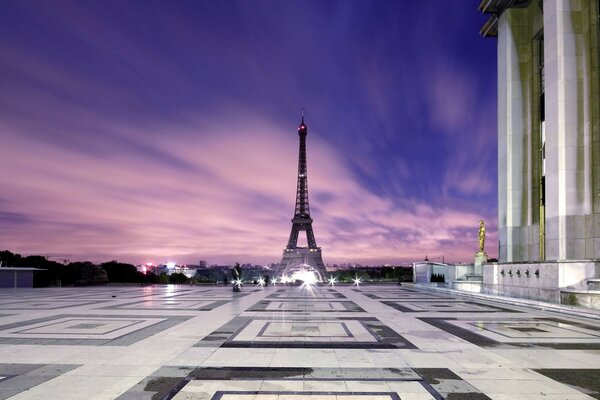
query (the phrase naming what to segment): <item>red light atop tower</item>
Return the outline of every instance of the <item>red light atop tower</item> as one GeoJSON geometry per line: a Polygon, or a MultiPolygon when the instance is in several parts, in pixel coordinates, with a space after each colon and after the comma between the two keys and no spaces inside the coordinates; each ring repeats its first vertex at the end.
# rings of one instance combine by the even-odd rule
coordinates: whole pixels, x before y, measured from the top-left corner
{"type": "Polygon", "coordinates": [[[306,131],[307,129],[307,128],[304,122],[304,109],[302,109],[302,114],[301,123],[298,128],[298,131],[306,131]]]}

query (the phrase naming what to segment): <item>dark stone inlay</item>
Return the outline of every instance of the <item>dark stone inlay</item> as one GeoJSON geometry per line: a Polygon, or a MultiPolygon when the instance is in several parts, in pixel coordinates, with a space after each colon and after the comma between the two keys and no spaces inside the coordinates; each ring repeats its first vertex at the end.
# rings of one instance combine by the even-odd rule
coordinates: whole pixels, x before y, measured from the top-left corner
{"type": "Polygon", "coordinates": [[[112,290],[108,291],[88,293],[70,294],[63,294],[51,293],[47,296],[53,297],[53,301],[81,300],[99,302],[97,301],[106,302],[117,300],[160,296],[160,293],[145,293],[123,292],[116,292],[112,290]]]}
{"type": "Polygon", "coordinates": [[[59,376],[80,366],[81,365],[59,364],[0,364],[0,375],[5,376],[5,379],[0,379],[0,399],[5,399],[13,396],[59,376]]]}
{"type": "MultiPolygon", "coordinates": [[[[401,400],[397,394],[392,392],[340,392],[318,391],[217,391],[211,399],[212,400],[221,400],[224,395],[281,395],[322,396],[327,395],[331,396],[332,394],[339,395],[347,395],[364,397],[368,398],[372,396],[389,396],[389,400],[401,400]]],[[[311,400],[308,396],[306,400],[311,400]]]]}
{"type": "Polygon", "coordinates": [[[491,399],[447,368],[415,368],[415,372],[421,376],[425,382],[423,385],[436,400],[452,399],[453,400],[491,400],[491,399]]]}
{"type": "Polygon", "coordinates": [[[213,368],[210,367],[206,368],[196,368],[190,375],[193,379],[200,380],[253,380],[257,379],[282,380],[303,380],[306,372],[312,370],[309,368],[296,368],[292,367],[272,368],[248,367],[235,367],[213,368]]]}
{"type": "MultiPolygon", "coordinates": [[[[292,367],[274,368],[248,367],[199,367],[190,372],[186,367],[179,367],[179,371],[166,371],[165,368],[177,368],[175,367],[163,367],[150,376],[144,379],[133,388],[116,399],[121,400],[158,399],[171,399],[176,396],[179,391],[192,380],[215,380],[219,381],[238,380],[296,380],[335,381],[352,379],[366,381],[419,381],[420,377],[411,368],[394,369],[396,368],[374,369],[351,368],[347,369],[335,368],[296,368],[292,367]],[[185,372],[185,376],[178,372],[185,372]]],[[[259,392],[237,391],[220,391],[215,393],[211,399],[221,397],[214,397],[217,393],[226,394],[324,394],[333,392],[312,392],[266,391],[259,392]]],[[[334,392],[340,394],[356,394],[344,392],[334,392]]],[[[365,392],[365,396],[374,394],[365,392]]]]}
{"type": "Polygon", "coordinates": [[[79,324],[67,327],[64,329],[93,329],[106,325],[104,324],[100,324],[86,323],[82,323],[80,324],[79,324]]]}
{"type": "Polygon", "coordinates": [[[284,289],[280,289],[276,292],[271,294],[266,297],[271,299],[286,300],[323,300],[344,299],[348,299],[343,294],[335,290],[331,289],[314,291],[310,293],[306,291],[296,293],[288,291],[289,287],[284,289]]]}
{"type": "MultiPolygon", "coordinates": [[[[143,304],[150,301],[155,302],[159,302],[166,299],[153,299],[151,300],[142,300],[123,304],[110,306],[100,308],[98,309],[113,310],[130,310],[132,309],[140,311],[151,311],[155,310],[162,311],[211,311],[218,307],[219,307],[228,303],[235,299],[220,300],[216,300],[197,308],[189,308],[185,307],[181,308],[173,307],[163,307],[159,306],[151,307],[144,307],[143,304]]],[[[197,301],[205,301],[208,299],[178,299],[192,302],[197,301]]],[[[173,302],[172,306],[176,306],[178,304],[173,302]]]]}
{"type": "MultiPolygon", "coordinates": [[[[118,397],[118,400],[126,400],[153,399],[172,399],[192,380],[224,381],[223,386],[227,387],[226,381],[244,380],[319,381],[360,381],[379,382],[408,381],[417,382],[437,400],[454,399],[490,400],[488,397],[447,369],[422,368],[418,369],[404,368],[325,368],[283,367],[279,368],[261,367],[199,367],[192,370],[186,367],[161,367],[127,392],[118,397]]],[[[390,399],[400,400],[397,394],[388,391],[372,392],[300,391],[238,391],[225,389],[214,393],[208,393],[212,399],[217,399],[224,394],[254,395],[261,394],[283,394],[306,395],[308,400],[310,395],[354,395],[359,396],[390,395],[390,399]]]]}
{"type": "MultiPolygon", "coordinates": [[[[588,342],[540,342],[531,342],[529,338],[516,338],[524,342],[512,342],[508,343],[500,342],[477,333],[452,324],[448,321],[460,320],[461,319],[448,317],[446,318],[418,317],[418,319],[455,336],[481,347],[514,349],[515,348],[549,348],[563,350],[600,350],[600,343],[588,342]]],[[[554,318],[534,318],[531,320],[517,320],[509,321],[514,323],[522,322],[537,321],[541,322],[550,321],[563,323],[597,331],[598,328],[590,325],[554,318]]],[[[503,320],[503,322],[509,322],[508,320],[503,320]]],[[[562,338],[556,338],[558,341],[562,338]]]]}
{"type": "Polygon", "coordinates": [[[422,292],[421,290],[404,287],[398,284],[390,284],[386,285],[378,284],[373,285],[376,286],[381,286],[376,289],[372,289],[373,286],[362,286],[359,288],[354,288],[351,290],[358,292],[370,292],[376,290],[376,291],[385,292],[422,292]]]}
{"type": "MultiPolygon", "coordinates": [[[[355,317],[323,318],[316,321],[308,320],[304,317],[288,317],[283,320],[281,318],[261,317],[256,318],[239,316],[233,319],[195,344],[194,347],[216,347],[241,348],[341,348],[364,349],[396,349],[400,348],[409,349],[416,349],[415,345],[374,317],[355,317]],[[327,340],[328,336],[324,336],[321,342],[316,336],[310,341],[281,341],[278,337],[274,337],[272,341],[235,341],[236,337],[245,329],[247,325],[256,320],[266,321],[265,325],[270,322],[280,323],[284,321],[289,323],[298,322],[317,323],[322,322],[359,321],[375,340],[374,342],[332,342],[327,340]]],[[[263,327],[262,332],[267,328],[263,327]]]]}
{"type": "Polygon", "coordinates": [[[420,318],[416,318],[437,328],[481,347],[500,347],[502,344],[494,340],[462,328],[449,323],[450,320],[458,320],[455,318],[444,318],[422,317],[420,318]]]}
{"type": "Polygon", "coordinates": [[[600,327],[591,325],[587,323],[556,318],[536,318],[536,320],[550,321],[563,324],[567,324],[573,326],[596,331],[600,331],[600,327]]]}
{"type": "Polygon", "coordinates": [[[533,369],[533,371],[537,372],[547,377],[570,387],[596,399],[600,399],[600,369],[533,369]]]}
{"type": "MultiPolygon", "coordinates": [[[[88,339],[84,338],[74,339],[63,338],[59,339],[33,338],[0,338],[0,344],[28,344],[51,345],[90,345],[99,346],[103,345],[120,346],[128,346],[188,320],[193,317],[175,316],[153,315],[147,318],[159,318],[164,320],[149,326],[123,335],[117,338],[111,339],[88,339]]],[[[61,314],[48,317],[35,319],[8,324],[0,325],[0,331],[13,328],[21,327],[38,323],[52,321],[64,318],[106,319],[121,318],[132,320],[136,319],[136,316],[126,315],[85,315],[61,314]]]]}
{"type": "MultiPolygon", "coordinates": [[[[321,337],[319,336],[311,335],[308,333],[316,333],[320,331],[320,330],[318,325],[299,325],[300,321],[295,321],[296,323],[295,325],[292,321],[291,332],[305,333],[297,336],[300,337],[312,337],[310,338],[321,337]]],[[[256,337],[282,337],[277,335],[269,335],[265,334],[267,330],[274,322],[269,321],[261,328],[256,337]]],[[[347,326],[344,322],[339,322],[347,335],[328,335],[325,337],[354,337],[347,326]]]]}
{"type": "Polygon", "coordinates": [[[447,300],[460,301],[460,298],[441,295],[427,294],[421,292],[419,293],[388,293],[384,292],[378,293],[367,293],[358,291],[363,295],[372,299],[379,300],[385,299],[388,300],[394,299],[409,300],[447,300]]]}
{"type": "Polygon", "coordinates": [[[448,393],[445,397],[441,397],[444,399],[447,400],[491,400],[491,398],[484,394],[480,392],[476,393],[468,393],[461,392],[457,393],[448,393]]]}
{"type": "Polygon", "coordinates": [[[428,306],[440,308],[439,310],[417,310],[401,304],[402,302],[409,303],[414,302],[409,299],[398,301],[382,301],[382,303],[402,312],[413,313],[438,312],[455,313],[492,313],[496,312],[519,313],[523,313],[520,311],[493,305],[470,301],[457,301],[456,303],[461,304],[472,305],[478,307],[484,307],[489,308],[489,310],[467,309],[459,310],[445,309],[455,306],[455,304],[441,304],[439,300],[415,301],[414,303],[427,305],[429,303],[432,303],[428,306]]]}
{"type": "Polygon", "coordinates": [[[238,317],[234,318],[222,326],[205,337],[200,341],[195,344],[194,347],[218,347],[224,343],[228,339],[237,335],[236,333],[238,332],[244,327],[251,322],[252,318],[238,317]]]}
{"type": "Polygon", "coordinates": [[[281,367],[277,368],[265,367],[199,367],[190,373],[190,377],[197,380],[260,380],[264,379],[273,380],[304,380],[327,381],[349,380],[372,381],[413,381],[422,379],[412,368],[320,368],[298,367],[281,367]]]}
{"type": "Polygon", "coordinates": [[[548,331],[537,328],[531,327],[510,327],[510,329],[525,333],[532,332],[548,332],[548,331]]]}
{"type": "Polygon", "coordinates": [[[32,300],[27,301],[27,300],[4,302],[1,303],[5,310],[5,311],[16,310],[54,310],[68,308],[73,308],[88,305],[93,305],[99,302],[107,302],[111,300],[97,300],[91,301],[87,300],[74,300],[52,299],[52,301],[43,302],[32,300]],[[46,305],[51,305],[47,307],[43,307],[46,305]],[[23,307],[19,305],[23,303],[23,307]]]}
{"type": "MultiPolygon", "coordinates": [[[[144,322],[144,320],[136,320],[132,318],[127,320],[129,324],[125,326],[120,327],[99,333],[89,332],[80,332],[76,335],[98,335],[107,334],[123,329],[129,328],[133,326],[144,322]]],[[[29,328],[21,331],[16,331],[12,333],[24,334],[43,335],[43,333],[27,332],[31,329],[36,329],[54,326],[52,325],[63,324],[70,321],[62,321],[29,328]]],[[[79,324],[79,326],[83,326],[83,325],[95,327],[104,326],[108,324],[102,323],[100,324],[79,324]]],[[[74,329],[74,327],[70,326],[63,329],[74,329]]],[[[95,318],[89,318],[81,317],[90,320],[97,319],[95,318]]],[[[107,319],[110,317],[104,317],[107,319]]],[[[86,329],[91,329],[90,327],[86,329]]]]}
{"type": "MultiPolygon", "coordinates": [[[[302,299],[306,301],[302,305],[302,307],[311,308],[307,311],[318,312],[364,312],[366,311],[355,303],[349,300],[336,300],[332,299],[327,301],[318,300],[302,299]],[[330,304],[332,303],[341,304],[345,309],[335,309],[332,307],[329,309],[315,309],[315,305],[321,303],[330,304]]],[[[289,302],[292,303],[299,303],[299,300],[287,299],[279,299],[277,301],[282,303],[279,308],[267,309],[268,307],[274,301],[262,300],[252,306],[246,310],[247,312],[251,311],[256,312],[264,311],[269,312],[306,312],[306,309],[295,309],[283,308],[283,303],[289,302]]]]}
{"type": "Polygon", "coordinates": [[[174,397],[189,381],[189,379],[184,379],[177,377],[153,377],[147,381],[145,386],[143,390],[145,392],[153,392],[152,399],[168,399],[174,397]]]}
{"type": "Polygon", "coordinates": [[[173,398],[192,378],[187,377],[194,368],[179,366],[163,366],[139,382],[125,393],[116,398],[118,400],[143,400],[156,399],[160,400],[173,398]]]}
{"type": "Polygon", "coordinates": [[[285,348],[296,349],[300,348],[315,349],[390,349],[405,348],[412,349],[417,348],[411,344],[414,347],[404,346],[405,347],[387,343],[341,342],[239,342],[235,343],[227,342],[220,347],[227,348],[285,348]]]}
{"type": "Polygon", "coordinates": [[[426,380],[432,384],[439,384],[441,379],[447,380],[448,379],[457,380],[461,380],[461,378],[449,369],[445,368],[415,368],[415,372],[417,372],[422,378],[426,380]]]}
{"type": "Polygon", "coordinates": [[[316,326],[292,326],[292,331],[296,330],[299,331],[304,331],[317,332],[319,331],[318,326],[314,325],[316,326]]]}

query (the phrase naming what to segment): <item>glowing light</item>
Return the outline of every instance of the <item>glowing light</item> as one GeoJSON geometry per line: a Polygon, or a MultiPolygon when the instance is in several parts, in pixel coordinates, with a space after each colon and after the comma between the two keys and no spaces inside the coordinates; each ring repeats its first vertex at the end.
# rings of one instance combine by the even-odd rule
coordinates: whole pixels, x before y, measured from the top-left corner
{"type": "Polygon", "coordinates": [[[264,287],[265,283],[265,281],[262,277],[258,279],[258,284],[262,287],[264,287]]]}
{"type": "Polygon", "coordinates": [[[328,279],[329,285],[333,286],[336,282],[337,281],[335,277],[331,277],[328,279]]]}
{"type": "Polygon", "coordinates": [[[276,285],[277,281],[277,278],[273,278],[272,282],[271,280],[271,285],[276,285]]]}
{"type": "Polygon", "coordinates": [[[166,264],[167,268],[172,269],[176,267],[176,263],[174,262],[167,262],[166,264]]]}
{"type": "Polygon", "coordinates": [[[234,280],[234,284],[235,284],[239,287],[241,288],[242,282],[242,281],[243,280],[239,279],[235,281],[234,280]]]}
{"type": "Polygon", "coordinates": [[[287,276],[283,276],[280,278],[281,282],[281,283],[286,284],[290,282],[290,278],[286,277],[287,276]]]}
{"type": "Polygon", "coordinates": [[[304,271],[299,271],[294,273],[292,277],[292,280],[300,280],[304,282],[304,284],[311,285],[315,284],[318,280],[315,274],[311,271],[310,271],[302,270],[304,271]]]}
{"type": "Polygon", "coordinates": [[[360,285],[361,281],[361,279],[357,277],[358,278],[356,278],[353,280],[355,285],[358,287],[360,285]]]}

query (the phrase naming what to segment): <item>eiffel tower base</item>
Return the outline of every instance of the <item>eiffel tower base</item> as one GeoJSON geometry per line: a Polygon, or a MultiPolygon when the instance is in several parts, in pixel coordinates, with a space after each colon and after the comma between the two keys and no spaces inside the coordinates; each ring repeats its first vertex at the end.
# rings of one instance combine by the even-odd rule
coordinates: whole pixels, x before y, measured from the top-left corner
{"type": "Polygon", "coordinates": [[[311,267],[319,282],[324,282],[327,277],[327,272],[322,259],[321,248],[312,249],[306,248],[302,248],[288,249],[286,248],[283,253],[283,257],[275,273],[276,278],[280,279],[282,276],[291,277],[297,271],[303,269],[305,264],[311,267]]]}

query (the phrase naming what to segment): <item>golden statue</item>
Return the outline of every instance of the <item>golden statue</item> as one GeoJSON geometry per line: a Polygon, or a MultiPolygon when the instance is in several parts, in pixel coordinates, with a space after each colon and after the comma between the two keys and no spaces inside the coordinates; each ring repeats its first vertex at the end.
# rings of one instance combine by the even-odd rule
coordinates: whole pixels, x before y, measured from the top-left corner
{"type": "Polygon", "coordinates": [[[480,254],[484,252],[485,241],[485,237],[486,229],[483,220],[480,220],[478,234],[479,250],[480,254]]]}

